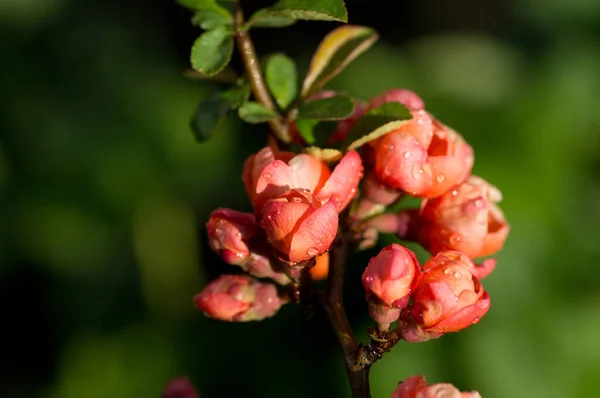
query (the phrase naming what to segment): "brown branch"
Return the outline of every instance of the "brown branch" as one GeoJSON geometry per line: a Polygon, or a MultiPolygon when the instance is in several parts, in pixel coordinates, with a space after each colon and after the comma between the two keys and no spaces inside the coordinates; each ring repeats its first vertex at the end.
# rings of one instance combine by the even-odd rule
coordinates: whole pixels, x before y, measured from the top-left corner
{"type": "MultiPolygon", "coordinates": [[[[242,10],[238,3],[235,17],[236,27],[236,38],[237,46],[247,72],[250,85],[253,94],[257,101],[270,110],[277,110],[272,100],[262,74],[260,65],[252,42],[248,31],[243,28],[244,22],[244,18],[242,10]]],[[[275,137],[282,142],[287,144],[292,141],[287,126],[282,123],[280,119],[273,119],[268,121],[271,129],[275,137]]]]}

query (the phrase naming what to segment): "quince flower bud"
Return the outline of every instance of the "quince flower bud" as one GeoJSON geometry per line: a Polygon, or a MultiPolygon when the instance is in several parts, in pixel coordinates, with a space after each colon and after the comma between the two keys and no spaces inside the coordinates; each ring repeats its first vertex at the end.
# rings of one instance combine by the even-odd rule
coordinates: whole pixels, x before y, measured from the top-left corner
{"type": "Polygon", "coordinates": [[[438,254],[423,265],[423,272],[411,296],[412,300],[411,306],[405,309],[401,315],[399,324],[396,331],[406,340],[412,342],[424,341],[439,337],[445,333],[459,331],[479,322],[480,318],[488,311],[490,304],[489,296],[476,277],[471,274],[473,263],[466,255],[453,251],[446,251],[438,254]]]}
{"type": "Polygon", "coordinates": [[[509,226],[502,212],[496,204],[503,197],[497,188],[477,176],[470,176],[467,181],[453,188],[438,198],[426,201],[420,211],[419,222],[418,241],[433,254],[446,250],[454,250],[459,251],[472,258],[494,254],[503,246],[509,231],[509,226]]]}
{"type": "Polygon", "coordinates": [[[247,242],[261,231],[253,214],[224,208],[220,208],[212,212],[206,225],[209,245],[211,249],[221,256],[228,264],[239,265],[246,261],[250,255],[250,251],[247,242]]]}
{"type": "Polygon", "coordinates": [[[335,200],[330,200],[323,205],[318,200],[308,193],[298,190],[291,190],[286,193],[268,201],[264,207],[261,225],[264,229],[269,243],[280,253],[282,258],[292,263],[302,262],[324,253],[329,249],[335,237],[338,227],[338,212],[335,200]]]}
{"type": "Polygon", "coordinates": [[[379,254],[371,259],[362,276],[362,283],[365,290],[371,317],[380,325],[380,329],[387,329],[391,323],[397,320],[400,314],[400,310],[408,304],[410,293],[414,287],[414,283],[420,274],[419,264],[413,252],[398,244],[391,244],[381,250],[379,254]]]}
{"type": "Polygon", "coordinates": [[[460,392],[454,385],[447,383],[440,383],[429,385],[428,384],[423,376],[411,376],[399,384],[392,394],[391,398],[469,398],[481,398],[481,395],[477,391],[467,392],[460,392]]]}
{"type": "Polygon", "coordinates": [[[237,322],[260,320],[273,316],[286,301],[278,296],[276,287],[270,283],[263,283],[247,275],[222,275],[205,287],[203,291],[194,297],[195,306],[208,316],[219,320],[237,322]]]}
{"type": "Polygon", "coordinates": [[[167,385],[163,391],[161,398],[198,398],[199,396],[196,390],[190,381],[187,377],[180,377],[171,380],[167,385]]]}

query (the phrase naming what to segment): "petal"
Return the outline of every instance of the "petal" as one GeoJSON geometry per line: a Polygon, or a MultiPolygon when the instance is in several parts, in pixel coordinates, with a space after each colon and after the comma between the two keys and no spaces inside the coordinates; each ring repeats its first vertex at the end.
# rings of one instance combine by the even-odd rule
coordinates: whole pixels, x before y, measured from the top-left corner
{"type": "Polygon", "coordinates": [[[289,252],[289,259],[293,262],[297,262],[309,259],[322,254],[329,249],[335,237],[338,227],[338,213],[335,201],[331,200],[323,206],[317,209],[302,221],[293,235],[289,252]]]}
{"type": "Polygon", "coordinates": [[[258,178],[263,168],[271,162],[275,160],[275,156],[273,150],[269,147],[265,147],[256,154],[254,154],[247,158],[244,164],[242,179],[244,183],[246,191],[250,198],[251,202],[253,202],[256,195],[256,186],[258,178]]]}
{"type": "Polygon", "coordinates": [[[294,233],[297,228],[299,220],[303,219],[311,209],[311,204],[278,199],[268,201],[264,207],[263,217],[261,225],[264,229],[268,240],[278,251],[287,256],[289,254],[292,238],[294,233]]]}
{"type": "Polygon", "coordinates": [[[482,316],[486,314],[490,306],[490,301],[488,293],[484,291],[480,299],[475,303],[462,309],[451,316],[438,323],[435,327],[430,328],[431,331],[438,332],[455,332],[471,326],[473,324],[478,323],[482,316]]]}
{"type": "Polygon", "coordinates": [[[423,146],[412,136],[396,132],[392,132],[383,137],[377,149],[375,169],[380,180],[392,187],[403,190],[411,195],[416,196],[426,191],[430,188],[432,183],[430,170],[425,163],[427,159],[427,154],[423,146]]]}
{"type": "Polygon", "coordinates": [[[394,102],[399,102],[406,106],[411,111],[424,109],[424,103],[422,99],[415,93],[409,90],[405,89],[391,89],[375,97],[369,102],[369,107],[372,108],[379,106],[385,103],[394,102]]]}
{"type": "Polygon", "coordinates": [[[299,154],[289,161],[288,163],[293,173],[293,183],[292,188],[303,189],[309,190],[313,195],[324,185],[331,174],[330,170],[325,163],[307,154],[299,154]]]}
{"type": "Polygon", "coordinates": [[[250,307],[250,303],[237,300],[227,293],[215,293],[207,294],[201,293],[194,296],[194,301],[198,309],[205,313],[207,316],[224,321],[232,321],[234,317],[244,312],[250,307]]]}
{"type": "Polygon", "coordinates": [[[359,182],[363,174],[363,168],[361,159],[359,155],[356,151],[351,151],[346,154],[335,168],[333,172],[323,187],[317,192],[316,197],[321,203],[326,203],[331,197],[336,198],[336,205],[338,212],[341,212],[356,195],[359,182]]]}

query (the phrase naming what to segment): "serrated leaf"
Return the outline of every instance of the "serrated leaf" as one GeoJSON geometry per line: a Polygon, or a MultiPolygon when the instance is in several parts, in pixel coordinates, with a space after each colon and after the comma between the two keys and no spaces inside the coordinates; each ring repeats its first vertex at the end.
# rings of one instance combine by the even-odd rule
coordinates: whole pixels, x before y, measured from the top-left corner
{"type": "Polygon", "coordinates": [[[318,159],[327,163],[331,163],[340,160],[344,154],[342,152],[336,149],[326,148],[320,148],[315,146],[311,146],[303,149],[303,153],[308,154],[318,159]]]}
{"type": "Polygon", "coordinates": [[[294,24],[297,20],[293,18],[285,17],[270,13],[270,9],[267,8],[256,11],[249,19],[245,25],[244,29],[255,28],[277,28],[290,26],[294,24]]]}
{"type": "Polygon", "coordinates": [[[376,129],[370,133],[354,141],[347,147],[347,151],[350,151],[356,149],[369,142],[381,137],[386,134],[401,127],[405,124],[409,122],[409,120],[398,120],[383,125],[376,129]]]}
{"type": "Polygon", "coordinates": [[[191,53],[191,63],[193,68],[207,75],[211,76],[216,74],[222,70],[230,61],[233,49],[233,39],[231,31],[225,27],[220,27],[205,32],[194,42],[191,53]]]}
{"type": "Polygon", "coordinates": [[[337,28],[328,34],[323,40],[314,54],[306,77],[303,83],[302,90],[302,96],[305,97],[319,89],[328,81],[338,74],[353,60],[365,51],[378,39],[378,35],[373,29],[362,26],[345,25],[337,28]]]}
{"type": "Polygon", "coordinates": [[[297,74],[296,67],[293,60],[288,57],[284,54],[279,53],[271,56],[266,62],[265,73],[266,82],[277,103],[280,108],[284,109],[293,101],[297,94],[297,74]]]}
{"type": "Polygon", "coordinates": [[[245,121],[252,124],[265,122],[280,117],[277,113],[265,107],[258,102],[248,101],[241,106],[238,110],[239,117],[245,121]]]}
{"type": "Polygon", "coordinates": [[[336,95],[334,96],[305,102],[299,107],[297,116],[300,118],[323,120],[340,120],[348,117],[353,113],[355,104],[351,98],[343,95],[336,95]]]}
{"type": "Polygon", "coordinates": [[[299,118],[295,120],[296,127],[300,135],[306,143],[310,144],[314,144],[316,141],[315,132],[314,130],[319,121],[312,119],[305,119],[299,118]]]}
{"type": "Polygon", "coordinates": [[[266,15],[273,17],[281,17],[302,20],[311,20],[332,21],[347,22],[347,12],[343,0],[279,0],[276,4],[265,11],[266,15]]]}
{"type": "Polygon", "coordinates": [[[346,144],[349,144],[358,140],[362,137],[370,134],[378,128],[391,122],[410,120],[412,116],[409,110],[402,104],[398,102],[390,102],[371,109],[360,118],[357,121],[345,140],[346,144]]]}
{"type": "Polygon", "coordinates": [[[226,8],[219,4],[220,2],[216,0],[179,0],[179,3],[188,8],[196,12],[192,18],[192,23],[201,27],[206,30],[213,29],[219,26],[230,25],[233,23],[233,16],[226,8]]]}
{"type": "Polygon", "coordinates": [[[204,142],[213,136],[219,129],[231,109],[237,108],[247,100],[250,94],[249,86],[245,85],[240,87],[210,95],[200,103],[190,121],[190,127],[197,141],[204,142]]]}

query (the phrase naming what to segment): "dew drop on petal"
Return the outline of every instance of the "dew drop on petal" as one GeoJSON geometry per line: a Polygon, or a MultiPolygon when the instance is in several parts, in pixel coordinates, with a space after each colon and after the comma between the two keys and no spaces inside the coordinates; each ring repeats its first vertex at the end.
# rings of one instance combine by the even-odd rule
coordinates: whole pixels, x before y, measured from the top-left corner
{"type": "Polygon", "coordinates": [[[367,276],[365,279],[366,282],[368,283],[372,283],[374,279],[372,276],[367,276]]]}
{"type": "Polygon", "coordinates": [[[318,254],[318,250],[314,248],[310,248],[306,250],[307,255],[312,256],[310,257],[315,256],[318,254]]]}
{"type": "Polygon", "coordinates": [[[438,183],[442,183],[445,179],[446,178],[445,175],[441,174],[439,174],[438,176],[437,174],[436,180],[438,183]]]}
{"type": "Polygon", "coordinates": [[[472,324],[475,324],[479,322],[480,318],[481,317],[475,317],[472,322],[472,324]]]}
{"type": "Polygon", "coordinates": [[[268,180],[272,178],[272,175],[269,173],[265,173],[264,176],[264,178],[268,180]]]}
{"type": "Polygon", "coordinates": [[[454,274],[454,278],[457,279],[461,279],[462,275],[458,272],[457,272],[455,273],[454,274]]]}
{"type": "Polygon", "coordinates": [[[446,269],[445,271],[444,269],[444,274],[447,275],[451,275],[453,271],[450,269],[446,269]]]}
{"type": "Polygon", "coordinates": [[[405,158],[409,158],[411,155],[411,153],[407,151],[403,153],[403,155],[405,158]]]}
{"type": "Polygon", "coordinates": [[[454,196],[456,196],[458,194],[457,190],[454,190],[450,193],[454,196]]]}
{"type": "Polygon", "coordinates": [[[279,162],[273,162],[272,165],[273,167],[277,168],[279,166],[279,162]]]}
{"type": "Polygon", "coordinates": [[[477,199],[475,202],[475,206],[479,208],[483,207],[483,203],[484,204],[482,199],[477,199]]]}

